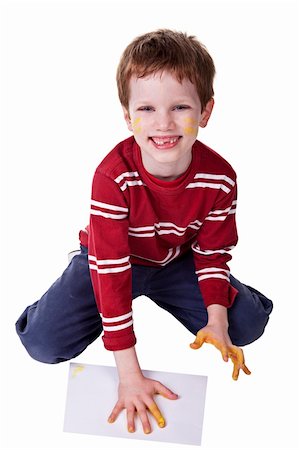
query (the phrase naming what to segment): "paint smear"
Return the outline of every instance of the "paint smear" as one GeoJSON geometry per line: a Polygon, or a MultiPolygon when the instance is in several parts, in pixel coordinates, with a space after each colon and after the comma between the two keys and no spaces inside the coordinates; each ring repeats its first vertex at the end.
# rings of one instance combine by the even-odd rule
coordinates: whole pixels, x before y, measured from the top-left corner
{"type": "Polygon", "coordinates": [[[135,134],[136,132],[136,134],[140,132],[142,128],[141,128],[140,124],[141,120],[140,116],[139,118],[136,118],[132,123],[132,127],[135,134]]]}
{"type": "Polygon", "coordinates": [[[159,427],[163,428],[165,425],[165,420],[161,414],[161,413],[158,408],[156,404],[154,402],[148,409],[153,415],[155,419],[156,419],[159,426],[159,427]]]}
{"type": "Polygon", "coordinates": [[[192,134],[197,134],[198,128],[198,123],[195,119],[191,118],[185,118],[184,121],[186,123],[186,127],[184,127],[183,132],[184,130],[185,134],[191,135],[192,134]]]}
{"type": "Polygon", "coordinates": [[[72,372],[72,378],[74,378],[80,373],[83,371],[84,371],[85,367],[83,365],[79,365],[75,367],[72,372]]]}

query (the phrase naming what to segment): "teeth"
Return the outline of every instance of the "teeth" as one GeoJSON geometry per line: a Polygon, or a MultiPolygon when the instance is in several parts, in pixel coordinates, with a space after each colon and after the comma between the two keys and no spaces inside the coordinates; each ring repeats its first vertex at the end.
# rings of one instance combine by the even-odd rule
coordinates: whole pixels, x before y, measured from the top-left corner
{"type": "Polygon", "coordinates": [[[178,137],[174,137],[176,138],[160,139],[156,138],[152,138],[154,142],[158,145],[163,145],[167,143],[171,143],[170,144],[174,143],[178,141],[178,137]]]}

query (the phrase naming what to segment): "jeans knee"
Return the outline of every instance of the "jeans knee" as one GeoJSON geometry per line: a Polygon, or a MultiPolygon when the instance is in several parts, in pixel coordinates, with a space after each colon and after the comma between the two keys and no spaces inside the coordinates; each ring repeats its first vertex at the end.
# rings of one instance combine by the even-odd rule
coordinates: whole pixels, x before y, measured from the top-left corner
{"type": "Polygon", "coordinates": [[[230,330],[229,331],[229,332],[233,345],[240,346],[240,347],[248,345],[260,338],[264,332],[264,329],[256,330],[256,328],[252,330],[247,330],[247,332],[244,332],[244,328],[240,333],[236,335],[230,330]]]}
{"type": "Polygon", "coordinates": [[[266,326],[269,320],[269,316],[262,316],[264,317],[258,316],[260,317],[254,317],[248,318],[247,316],[246,320],[235,323],[230,325],[228,331],[233,344],[237,346],[245,346],[255,341],[260,338],[263,334],[266,326]]]}
{"type": "Polygon", "coordinates": [[[31,342],[29,343],[25,341],[27,340],[22,340],[22,342],[28,354],[36,361],[48,364],[55,364],[69,360],[66,358],[62,358],[57,356],[57,353],[54,348],[37,342],[33,343],[31,342]]]}
{"type": "Polygon", "coordinates": [[[232,308],[229,311],[229,334],[234,345],[243,346],[250,344],[260,338],[263,334],[273,308],[273,303],[261,293],[252,287],[238,283],[238,287],[239,293],[232,308]]]}
{"type": "Polygon", "coordinates": [[[55,339],[51,339],[50,335],[44,327],[35,327],[33,323],[28,324],[26,311],[25,310],[18,320],[15,325],[16,331],[23,345],[30,356],[37,361],[50,364],[54,364],[65,361],[72,358],[59,356],[61,351],[61,346],[55,339]]]}
{"type": "Polygon", "coordinates": [[[27,352],[31,357],[37,361],[49,364],[54,364],[68,360],[64,358],[58,356],[58,349],[45,339],[41,336],[34,337],[29,333],[23,333],[18,330],[18,322],[16,325],[17,333],[23,345],[27,352]]]}

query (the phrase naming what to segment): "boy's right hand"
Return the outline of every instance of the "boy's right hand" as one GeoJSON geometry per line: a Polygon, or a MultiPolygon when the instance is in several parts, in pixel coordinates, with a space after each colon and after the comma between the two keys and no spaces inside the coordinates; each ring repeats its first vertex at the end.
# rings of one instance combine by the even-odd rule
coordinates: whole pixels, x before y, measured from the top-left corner
{"type": "Polygon", "coordinates": [[[117,418],[119,414],[123,409],[127,409],[127,426],[129,432],[135,432],[135,413],[137,413],[142,423],[144,433],[149,434],[151,431],[151,427],[148,415],[148,411],[153,415],[159,427],[165,427],[165,420],[154,400],[155,395],[159,394],[171,400],[177,399],[178,395],[173,393],[169,389],[159,382],[145,377],[141,374],[137,374],[125,380],[120,380],[118,391],[118,401],[108,419],[108,422],[113,423],[117,418]]]}

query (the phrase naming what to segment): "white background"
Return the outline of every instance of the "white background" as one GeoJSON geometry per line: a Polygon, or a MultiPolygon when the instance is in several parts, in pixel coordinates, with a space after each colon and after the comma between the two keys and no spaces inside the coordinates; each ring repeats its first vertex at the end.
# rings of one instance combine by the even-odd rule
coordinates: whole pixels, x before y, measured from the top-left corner
{"type": "MultiPolygon", "coordinates": [[[[166,313],[160,310],[144,297],[134,302],[135,329],[138,339],[137,349],[142,369],[209,375],[202,448],[298,449],[298,241],[298,10],[294,1],[169,1],[165,0],[153,1],[4,1],[1,10],[1,82],[2,140],[3,158],[1,179],[3,186],[1,276],[7,288],[1,293],[1,352],[3,449],[140,449],[183,449],[189,446],[68,434],[62,432],[68,370],[69,364],[45,365],[34,361],[27,355],[14,331],[14,323],[25,307],[40,297],[66,266],[68,252],[78,247],[77,235],[80,228],[87,224],[91,183],[94,170],[103,157],[119,141],[129,135],[124,122],[116,91],[115,72],[122,50],[136,35],[163,27],[194,33],[207,47],[214,59],[217,71],[215,86],[215,109],[207,129],[201,130],[198,138],[227,158],[238,173],[239,197],[237,220],[240,239],[231,264],[232,273],[242,281],[255,287],[274,300],[275,307],[265,334],[260,340],[244,349],[247,364],[252,371],[250,378],[242,374],[238,382],[231,381],[231,364],[225,364],[216,350],[208,345],[196,352],[188,348],[194,337],[166,313]]],[[[100,338],[74,361],[114,366],[113,354],[104,350],[100,338]]]]}

